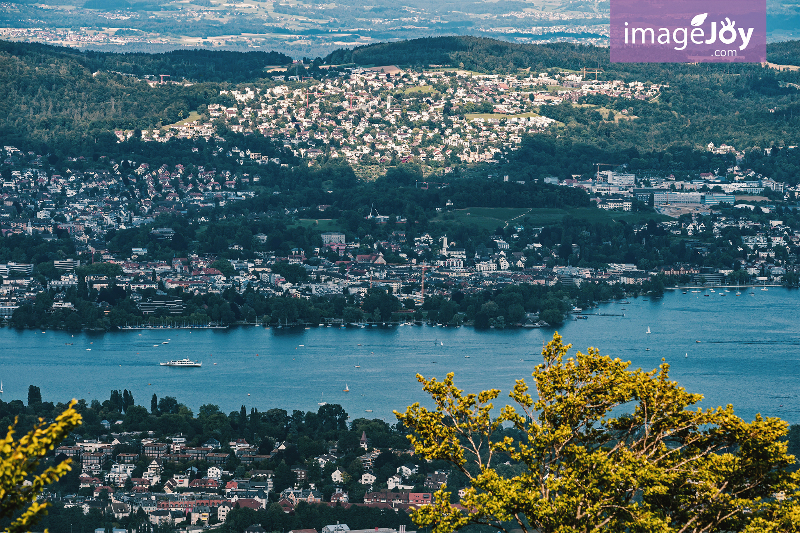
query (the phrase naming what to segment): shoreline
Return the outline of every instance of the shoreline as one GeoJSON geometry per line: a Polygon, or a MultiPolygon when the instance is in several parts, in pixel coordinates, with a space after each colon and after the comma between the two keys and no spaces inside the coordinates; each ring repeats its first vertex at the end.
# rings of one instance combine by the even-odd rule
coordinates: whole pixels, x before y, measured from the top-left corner
{"type": "MultiPolygon", "coordinates": [[[[406,325],[417,326],[427,325],[433,327],[451,328],[468,327],[474,328],[474,323],[466,321],[458,325],[430,324],[426,320],[402,321],[343,323],[316,323],[272,324],[244,322],[234,323],[227,325],[160,325],[112,326],[108,329],[98,328],[83,328],[71,331],[75,333],[100,333],[124,331],[161,330],[228,330],[240,327],[254,326],[269,329],[325,328],[332,327],[339,329],[387,328],[398,327],[406,325]]],[[[501,328],[491,326],[486,330],[499,329],[537,329],[556,328],[579,317],[594,316],[618,316],[614,314],[590,313],[586,310],[610,303],[628,303],[628,299],[648,298],[659,299],[664,295],[655,295],[652,291],[641,293],[635,292],[625,292],[622,298],[595,302],[591,307],[579,310],[572,309],[566,312],[562,323],[554,326],[540,321],[534,324],[526,323],[508,324],[501,328]]],[[[687,291],[707,291],[717,289],[744,291],[751,289],[783,288],[790,291],[797,288],[779,284],[719,285],[691,285],[664,287],[664,292],[687,291]]],[[[7,318],[0,322],[0,328],[6,328],[24,330],[37,330],[70,332],[66,329],[55,327],[14,327],[7,318]]]]}

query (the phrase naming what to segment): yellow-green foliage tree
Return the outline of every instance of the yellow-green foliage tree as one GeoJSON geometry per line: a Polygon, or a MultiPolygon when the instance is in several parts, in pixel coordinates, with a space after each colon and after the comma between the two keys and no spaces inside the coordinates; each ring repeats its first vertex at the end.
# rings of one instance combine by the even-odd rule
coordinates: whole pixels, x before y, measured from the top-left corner
{"type": "Polygon", "coordinates": [[[7,530],[10,533],[25,533],[46,511],[47,503],[35,501],[46,485],[55,482],[70,470],[71,459],[67,459],[58,464],[47,468],[39,474],[35,473],[42,458],[65,438],[81,423],[81,416],[74,408],[76,402],[73,400],[65,411],[58,416],[53,424],[47,424],[40,418],[38,423],[29,433],[14,441],[14,426],[10,426],[6,436],[0,443],[0,520],[4,521],[12,518],[22,511],[10,524],[7,530]]]}
{"type": "Polygon", "coordinates": [[[417,403],[396,416],[413,432],[409,437],[418,456],[450,462],[465,474],[470,483],[458,504],[451,504],[451,495],[445,486],[435,494],[435,503],[413,513],[416,523],[439,533],[448,533],[469,524],[485,524],[506,532],[513,528],[544,533],[622,532],[800,531],[800,514],[796,505],[797,478],[785,470],[795,459],[786,454],[787,423],[779,419],[758,417],[750,424],[734,415],[732,407],[709,409],[693,408],[703,396],[689,393],[669,379],[667,363],[652,371],[629,370],[630,363],[603,356],[594,348],[571,357],[557,332],[542,352],[545,361],[532,372],[536,390],[532,396],[525,381],[519,379],[510,394],[515,405],[505,405],[496,417],[492,412],[498,389],[468,395],[456,387],[451,373],[442,382],[417,376],[436,406],[432,411],[417,403]],[[497,464],[510,461],[512,468],[497,464]]]}

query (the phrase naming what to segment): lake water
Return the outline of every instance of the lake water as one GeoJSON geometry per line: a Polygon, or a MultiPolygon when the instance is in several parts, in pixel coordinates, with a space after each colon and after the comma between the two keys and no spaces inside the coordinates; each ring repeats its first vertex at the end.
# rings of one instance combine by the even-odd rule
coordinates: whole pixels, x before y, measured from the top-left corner
{"type": "MultiPolygon", "coordinates": [[[[173,396],[196,412],[201,404],[218,404],[225,412],[254,407],[261,412],[273,407],[316,411],[319,402],[340,403],[352,417],[380,418],[394,423],[393,410],[427,400],[415,378],[415,373],[442,378],[448,371],[456,372],[456,385],[470,392],[499,387],[506,394],[517,378],[529,378],[534,366],[541,361],[541,346],[552,337],[552,329],[478,331],[463,327],[400,326],[391,328],[348,328],[272,329],[249,327],[226,330],[145,330],[96,334],[0,329],[0,375],[4,400],[26,399],[29,384],[40,386],[44,401],[59,402],[74,398],[107,400],[111,389],[130,389],[137,403],[149,408],[151,395],[173,396]],[[186,357],[203,362],[202,368],[172,368],[159,366],[159,362],[186,357]]],[[[671,366],[671,376],[689,391],[705,394],[704,407],[733,404],[738,415],[750,421],[758,413],[800,424],[800,323],[797,319],[800,292],[771,287],[768,291],[748,289],[735,297],[735,291],[668,292],[662,300],[630,299],[629,303],[610,303],[590,311],[611,316],[590,315],[588,319],[567,322],[559,331],[575,350],[595,346],[604,354],[632,361],[634,368],[653,369],[665,358],[671,366]]]]}

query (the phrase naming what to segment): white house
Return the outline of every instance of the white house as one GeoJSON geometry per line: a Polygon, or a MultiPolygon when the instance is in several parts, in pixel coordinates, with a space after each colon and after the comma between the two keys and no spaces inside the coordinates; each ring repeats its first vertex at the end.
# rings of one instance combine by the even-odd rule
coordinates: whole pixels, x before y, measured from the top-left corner
{"type": "Polygon", "coordinates": [[[347,533],[351,530],[347,524],[340,524],[336,523],[338,524],[327,525],[322,528],[321,533],[347,533]]]}
{"type": "Polygon", "coordinates": [[[403,485],[401,477],[398,475],[390,477],[387,481],[387,487],[390,491],[396,488],[400,490],[410,490],[414,488],[413,485],[403,485]]]}
{"type": "Polygon", "coordinates": [[[401,475],[404,478],[410,477],[412,475],[418,473],[418,465],[408,464],[407,465],[403,465],[397,468],[397,473],[401,475]]]}
{"type": "Polygon", "coordinates": [[[222,469],[216,466],[213,466],[208,468],[207,477],[209,479],[213,479],[217,481],[220,481],[222,476],[222,469]]]}

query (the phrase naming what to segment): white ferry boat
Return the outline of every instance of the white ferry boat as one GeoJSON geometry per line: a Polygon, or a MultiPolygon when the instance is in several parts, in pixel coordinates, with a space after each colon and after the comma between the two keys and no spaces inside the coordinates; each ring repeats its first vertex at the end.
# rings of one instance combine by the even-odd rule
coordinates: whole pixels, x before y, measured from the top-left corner
{"type": "Polygon", "coordinates": [[[201,367],[203,362],[196,362],[186,358],[178,360],[174,360],[160,363],[161,366],[184,367],[201,367]]]}

